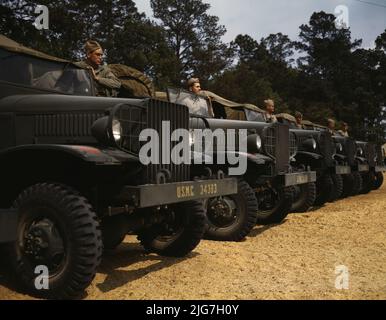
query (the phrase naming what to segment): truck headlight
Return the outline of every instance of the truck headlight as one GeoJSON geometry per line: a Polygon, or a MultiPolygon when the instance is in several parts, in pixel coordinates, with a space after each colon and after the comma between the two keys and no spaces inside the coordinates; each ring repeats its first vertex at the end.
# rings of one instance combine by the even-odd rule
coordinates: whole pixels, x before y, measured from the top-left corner
{"type": "Polygon", "coordinates": [[[364,153],[362,148],[361,147],[357,149],[359,150],[357,152],[359,156],[363,156],[363,152],[364,153]]]}
{"type": "Polygon", "coordinates": [[[336,150],[338,153],[342,153],[343,151],[343,147],[341,143],[337,143],[336,146],[336,150]]]}
{"type": "Polygon", "coordinates": [[[310,150],[315,151],[317,148],[317,144],[315,139],[311,138],[308,139],[303,142],[303,146],[308,150],[310,150]]]}
{"type": "Polygon", "coordinates": [[[261,138],[259,134],[252,134],[247,137],[247,147],[248,153],[257,153],[261,151],[262,146],[262,142],[261,138]]]}
{"type": "Polygon", "coordinates": [[[122,129],[121,122],[119,120],[115,119],[113,119],[112,124],[112,133],[115,140],[116,141],[120,141],[122,137],[122,129]]]}
{"type": "Polygon", "coordinates": [[[262,141],[260,135],[257,134],[256,137],[256,146],[259,151],[262,147],[262,141]]]}
{"type": "Polygon", "coordinates": [[[189,142],[190,146],[193,146],[195,143],[195,135],[193,130],[190,130],[189,133],[189,142]]]}

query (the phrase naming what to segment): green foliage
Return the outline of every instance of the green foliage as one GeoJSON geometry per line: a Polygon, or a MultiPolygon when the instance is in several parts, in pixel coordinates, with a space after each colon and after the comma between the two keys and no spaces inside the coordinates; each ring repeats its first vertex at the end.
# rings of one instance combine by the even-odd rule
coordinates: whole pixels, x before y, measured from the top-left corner
{"type": "Polygon", "coordinates": [[[194,75],[199,76],[203,84],[207,84],[209,80],[218,74],[231,63],[232,49],[222,42],[221,37],[225,34],[226,30],[224,26],[218,24],[219,18],[208,14],[210,5],[199,0],[151,0],[150,2],[154,13],[154,17],[161,21],[160,25],[164,28],[166,37],[165,39],[173,54],[172,58],[176,66],[177,72],[170,76],[171,84],[176,85],[180,85],[189,77],[194,75]]]}

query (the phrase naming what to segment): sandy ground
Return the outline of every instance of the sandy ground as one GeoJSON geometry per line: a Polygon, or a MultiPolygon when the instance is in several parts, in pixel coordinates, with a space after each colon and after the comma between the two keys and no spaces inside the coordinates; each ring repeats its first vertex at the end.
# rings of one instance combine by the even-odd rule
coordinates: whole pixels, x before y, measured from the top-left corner
{"type": "MultiPolygon", "coordinates": [[[[256,227],[247,239],[240,243],[229,243],[202,241],[198,248],[185,259],[172,259],[146,254],[133,237],[127,237],[124,243],[112,254],[105,255],[97,276],[87,291],[84,299],[223,299],[227,300],[240,299],[254,300],[259,299],[386,299],[386,183],[382,188],[369,194],[346,199],[305,214],[291,214],[283,224],[267,227],[256,227]],[[348,290],[336,290],[336,267],[342,265],[348,269],[348,290]]],[[[31,297],[15,291],[15,287],[0,268],[0,299],[31,299],[31,297]]]]}

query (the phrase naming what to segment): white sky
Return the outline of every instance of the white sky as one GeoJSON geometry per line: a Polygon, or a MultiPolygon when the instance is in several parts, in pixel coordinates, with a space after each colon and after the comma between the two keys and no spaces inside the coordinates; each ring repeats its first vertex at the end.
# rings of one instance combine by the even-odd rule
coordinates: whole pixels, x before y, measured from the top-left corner
{"type": "MultiPolygon", "coordinates": [[[[272,33],[276,33],[281,32],[288,35],[292,40],[296,40],[299,33],[299,26],[302,24],[308,24],[311,14],[316,11],[324,11],[330,13],[334,13],[336,7],[340,5],[347,5],[349,16],[349,23],[352,33],[353,38],[359,38],[364,40],[362,46],[366,48],[374,46],[374,42],[377,36],[381,34],[386,28],[386,0],[273,0],[269,1],[261,0],[203,0],[211,5],[210,14],[218,16],[221,24],[225,26],[227,30],[224,41],[229,42],[235,39],[238,34],[248,34],[257,40],[267,36],[272,33]],[[367,3],[372,2],[374,5],[367,3]]],[[[152,18],[152,13],[149,0],[134,0],[140,12],[145,12],[147,16],[152,18]]]]}

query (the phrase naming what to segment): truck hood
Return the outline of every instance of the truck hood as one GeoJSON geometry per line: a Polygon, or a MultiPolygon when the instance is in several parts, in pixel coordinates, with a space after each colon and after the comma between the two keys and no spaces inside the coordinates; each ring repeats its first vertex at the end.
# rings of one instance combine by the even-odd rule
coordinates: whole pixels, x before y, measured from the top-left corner
{"type": "Polygon", "coordinates": [[[64,112],[79,111],[104,111],[118,104],[126,104],[140,106],[145,105],[146,99],[131,99],[113,98],[101,97],[79,96],[66,95],[48,94],[43,94],[39,95],[15,95],[0,99],[0,112],[34,113],[39,112],[59,112],[66,111],[64,112]]]}

